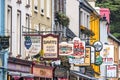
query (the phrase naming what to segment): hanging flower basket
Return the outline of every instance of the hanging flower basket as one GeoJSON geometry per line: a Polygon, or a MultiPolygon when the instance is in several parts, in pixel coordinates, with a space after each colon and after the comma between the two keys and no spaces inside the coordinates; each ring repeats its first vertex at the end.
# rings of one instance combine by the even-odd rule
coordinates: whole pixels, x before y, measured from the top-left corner
{"type": "Polygon", "coordinates": [[[93,31],[88,29],[88,28],[81,26],[80,25],[81,32],[84,34],[88,35],[90,38],[90,36],[94,36],[95,35],[93,31]]]}
{"type": "Polygon", "coordinates": [[[64,13],[56,12],[55,18],[56,17],[58,23],[66,27],[69,25],[70,20],[69,19],[64,13]]]}

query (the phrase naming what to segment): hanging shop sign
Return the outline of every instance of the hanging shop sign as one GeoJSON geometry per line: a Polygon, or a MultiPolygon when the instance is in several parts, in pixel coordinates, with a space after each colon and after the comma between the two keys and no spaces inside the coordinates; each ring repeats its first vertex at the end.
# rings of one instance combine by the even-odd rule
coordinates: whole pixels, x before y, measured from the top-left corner
{"type": "Polygon", "coordinates": [[[103,62],[103,58],[99,55],[98,54],[95,61],[95,65],[100,66],[103,62]]]}
{"type": "Polygon", "coordinates": [[[9,46],[9,37],[7,36],[0,36],[0,50],[5,49],[7,49],[9,46]]]}
{"type": "Polygon", "coordinates": [[[106,65],[110,65],[114,64],[114,46],[112,45],[103,45],[103,48],[101,52],[100,53],[100,54],[103,59],[103,64],[106,65]]]}
{"type": "Polygon", "coordinates": [[[102,50],[103,46],[103,44],[99,41],[95,41],[97,42],[94,42],[93,46],[95,47],[95,51],[98,52],[100,52],[102,50]]]}
{"type": "Polygon", "coordinates": [[[91,56],[91,48],[90,47],[86,47],[85,50],[86,54],[85,52],[85,62],[82,64],[75,64],[75,66],[90,66],[90,60],[91,62],[90,56],[91,58],[90,54],[91,56]]]}
{"type": "Polygon", "coordinates": [[[83,64],[85,59],[85,42],[80,40],[80,38],[76,37],[73,39],[73,54],[70,55],[75,58],[69,58],[69,62],[71,63],[78,64],[83,64]]]}
{"type": "Polygon", "coordinates": [[[45,68],[41,67],[33,67],[33,72],[34,76],[39,77],[48,78],[52,78],[53,76],[53,69],[51,68],[43,67],[45,68]]]}
{"type": "Polygon", "coordinates": [[[115,65],[107,65],[106,68],[107,72],[106,70],[106,76],[109,78],[116,78],[117,76],[117,66],[115,65]]]}
{"type": "Polygon", "coordinates": [[[41,48],[41,36],[40,35],[36,35],[28,34],[30,35],[25,35],[24,38],[24,46],[25,44],[24,52],[25,54],[29,54],[33,56],[34,55],[38,54],[40,52],[41,48]]]}
{"type": "Polygon", "coordinates": [[[58,39],[58,35],[50,34],[46,34],[48,35],[42,35],[42,50],[44,51],[43,56],[44,59],[54,59],[58,57],[59,49],[58,51],[59,47],[59,45],[58,41],[59,43],[58,39]]]}
{"type": "Polygon", "coordinates": [[[59,45],[59,55],[65,55],[63,56],[68,55],[74,54],[73,53],[73,44],[72,44],[65,42],[61,42],[59,45]]]}

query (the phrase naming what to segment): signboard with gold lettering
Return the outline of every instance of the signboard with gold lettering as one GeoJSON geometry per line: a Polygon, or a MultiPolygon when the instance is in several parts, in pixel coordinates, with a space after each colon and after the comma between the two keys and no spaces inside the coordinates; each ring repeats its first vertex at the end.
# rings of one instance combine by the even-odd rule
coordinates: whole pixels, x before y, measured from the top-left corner
{"type": "Polygon", "coordinates": [[[46,59],[54,59],[58,57],[58,51],[59,53],[58,48],[59,47],[58,40],[58,35],[50,34],[46,34],[48,35],[42,35],[42,46],[41,46],[44,53],[43,54],[43,58],[46,59]]]}

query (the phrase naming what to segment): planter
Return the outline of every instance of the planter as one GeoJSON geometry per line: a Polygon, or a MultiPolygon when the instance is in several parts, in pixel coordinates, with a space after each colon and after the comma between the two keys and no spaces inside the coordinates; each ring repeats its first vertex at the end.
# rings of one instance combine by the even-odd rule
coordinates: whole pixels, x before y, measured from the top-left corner
{"type": "Polygon", "coordinates": [[[92,36],[94,36],[95,35],[93,31],[88,29],[89,28],[83,27],[85,26],[80,26],[81,32],[89,37],[92,36]]]}
{"type": "Polygon", "coordinates": [[[58,23],[66,27],[69,25],[69,21],[71,21],[69,19],[64,13],[56,12],[55,17],[56,18],[58,23]]]}

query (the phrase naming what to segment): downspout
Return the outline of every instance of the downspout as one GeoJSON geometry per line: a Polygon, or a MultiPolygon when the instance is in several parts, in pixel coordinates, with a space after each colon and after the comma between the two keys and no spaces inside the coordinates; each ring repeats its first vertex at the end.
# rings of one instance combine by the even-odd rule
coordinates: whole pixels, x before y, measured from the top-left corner
{"type": "Polygon", "coordinates": [[[54,24],[55,26],[54,17],[54,0],[52,0],[52,9],[51,7],[52,11],[52,29],[51,29],[53,33],[54,31],[54,24]]]}
{"type": "Polygon", "coordinates": [[[80,39],[81,31],[80,27],[81,23],[81,2],[83,1],[79,0],[79,27],[78,25],[79,29],[79,37],[80,39]]]}

